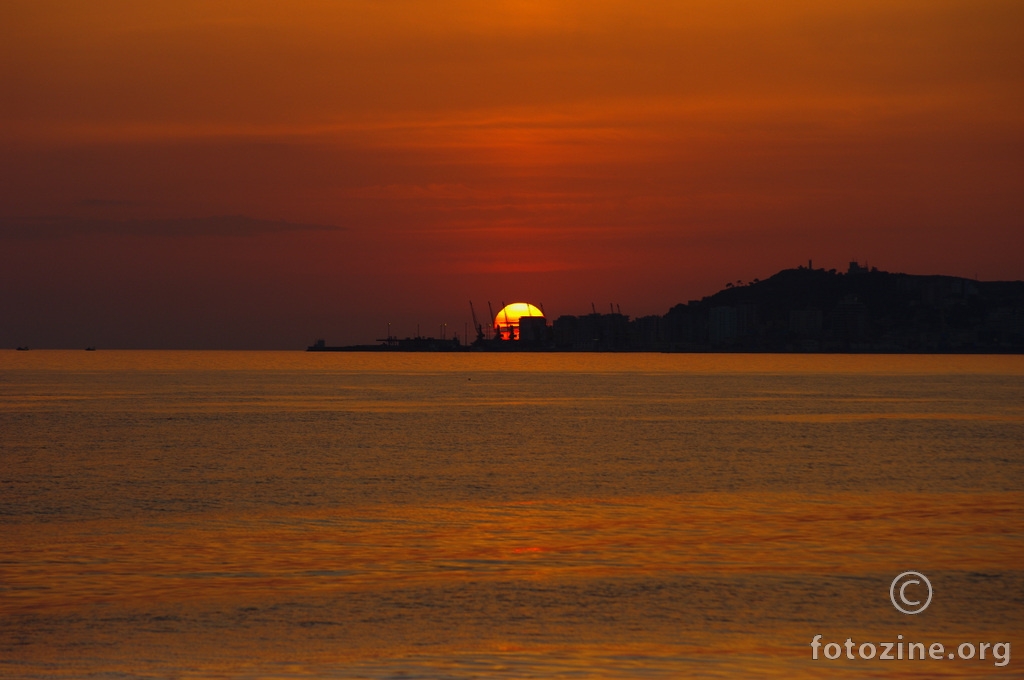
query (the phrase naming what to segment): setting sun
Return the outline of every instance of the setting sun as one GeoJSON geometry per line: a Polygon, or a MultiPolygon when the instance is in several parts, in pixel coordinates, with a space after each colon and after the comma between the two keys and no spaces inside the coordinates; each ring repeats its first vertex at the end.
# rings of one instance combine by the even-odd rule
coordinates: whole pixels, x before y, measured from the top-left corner
{"type": "Polygon", "coordinates": [[[503,340],[520,340],[520,320],[523,316],[544,319],[544,313],[539,307],[523,302],[516,302],[505,306],[496,316],[494,320],[494,327],[500,333],[503,340]]]}

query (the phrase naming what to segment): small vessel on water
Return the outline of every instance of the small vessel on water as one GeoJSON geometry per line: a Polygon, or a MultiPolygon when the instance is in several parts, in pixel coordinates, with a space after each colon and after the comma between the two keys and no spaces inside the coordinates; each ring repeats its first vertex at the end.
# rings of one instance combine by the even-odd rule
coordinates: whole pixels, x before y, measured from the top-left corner
{"type": "Polygon", "coordinates": [[[96,351],[96,347],[94,346],[89,346],[85,348],[85,351],[96,351]]]}
{"type": "Polygon", "coordinates": [[[18,351],[28,351],[30,347],[26,346],[19,346],[15,348],[18,351]]]}

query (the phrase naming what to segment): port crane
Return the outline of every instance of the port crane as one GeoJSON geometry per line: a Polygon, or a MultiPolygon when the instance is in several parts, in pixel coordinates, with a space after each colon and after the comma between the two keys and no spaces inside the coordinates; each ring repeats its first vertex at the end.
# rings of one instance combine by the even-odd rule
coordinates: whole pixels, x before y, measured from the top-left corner
{"type": "Polygon", "coordinates": [[[488,301],[488,308],[492,322],[493,326],[494,334],[494,340],[501,340],[501,334],[500,329],[496,322],[497,320],[494,314],[492,306],[490,301],[488,301]]]}
{"type": "Polygon", "coordinates": [[[515,331],[509,321],[507,307],[506,303],[502,300],[502,312],[505,318],[505,327],[508,333],[508,339],[513,340],[517,339],[515,331]]]}
{"type": "Polygon", "coordinates": [[[472,318],[476,332],[477,336],[477,342],[481,342],[485,339],[485,335],[483,331],[482,326],[478,321],[476,316],[474,307],[472,302],[470,299],[469,303],[470,305],[472,318]]]}

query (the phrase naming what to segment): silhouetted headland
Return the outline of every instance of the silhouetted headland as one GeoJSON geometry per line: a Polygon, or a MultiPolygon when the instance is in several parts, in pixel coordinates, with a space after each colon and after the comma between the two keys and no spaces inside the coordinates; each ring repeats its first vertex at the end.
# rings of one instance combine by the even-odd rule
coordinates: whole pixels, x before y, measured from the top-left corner
{"type": "Polygon", "coordinates": [[[674,306],[663,316],[654,315],[632,319],[616,310],[579,316],[560,316],[549,326],[543,317],[524,317],[522,336],[495,327],[489,337],[478,324],[476,341],[467,345],[458,339],[412,338],[385,338],[375,345],[328,347],[322,340],[307,349],[313,351],[571,351],[748,352],[959,353],[1024,353],[1024,281],[987,282],[950,276],[891,273],[850,263],[847,272],[801,267],[784,270],[767,279],[733,283],[714,295],[674,306]]]}

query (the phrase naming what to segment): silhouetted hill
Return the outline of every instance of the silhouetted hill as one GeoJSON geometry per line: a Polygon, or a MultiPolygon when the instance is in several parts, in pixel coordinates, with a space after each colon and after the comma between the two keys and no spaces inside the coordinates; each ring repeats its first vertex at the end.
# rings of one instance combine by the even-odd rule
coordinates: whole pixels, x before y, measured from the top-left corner
{"type": "Polygon", "coordinates": [[[620,314],[593,314],[580,317],[559,317],[552,326],[553,345],[560,349],[696,351],[978,352],[1024,352],[1024,282],[983,282],[951,276],[925,276],[869,270],[852,262],[847,272],[807,268],[783,270],[766,280],[727,285],[726,289],[698,301],[676,305],[665,315],[632,320],[620,314]]]}

